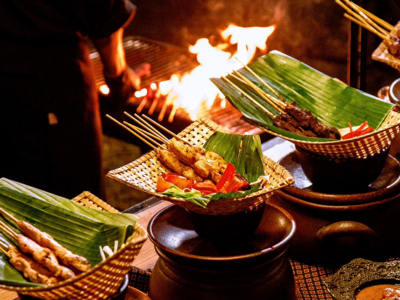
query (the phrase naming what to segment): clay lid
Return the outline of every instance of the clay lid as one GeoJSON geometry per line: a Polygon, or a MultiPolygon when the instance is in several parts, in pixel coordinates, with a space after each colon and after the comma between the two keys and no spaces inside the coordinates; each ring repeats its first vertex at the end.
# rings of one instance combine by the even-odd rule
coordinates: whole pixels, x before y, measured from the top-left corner
{"type": "Polygon", "coordinates": [[[296,152],[294,150],[281,159],[279,163],[291,173],[295,179],[295,183],[282,189],[285,192],[291,195],[307,201],[320,204],[337,205],[362,204],[376,201],[388,198],[393,195],[400,192],[400,163],[397,159],[390,155],[388,157],[381,173],[376,180],[366,187],[358,189],[351,193],[343,194],[328,193],[317,189],[313,185],[308,179],[304,173],[302,168],[298,160],[296,152]]]}

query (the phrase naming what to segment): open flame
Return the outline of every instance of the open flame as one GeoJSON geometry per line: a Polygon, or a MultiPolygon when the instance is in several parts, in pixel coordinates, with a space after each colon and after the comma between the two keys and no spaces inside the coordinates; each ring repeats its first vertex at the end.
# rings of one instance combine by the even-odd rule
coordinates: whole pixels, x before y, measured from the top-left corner
{"type": "MultiPolygon", "coordinates": [[[[160,112],[158,120],[161,121],[164,117],[167,107],[172,104],[173,108],[169,116],[169,121],[172,122],[175,114],[179,108],[183,108],[189,113],[190,117],[193,121],[197,119],[197,113],[202,105],[209,109],[218,95],[222,100],[224,97],[216,87],[209,79],[215,77],[220,77],[244,66],[240,62],[247,64],[255,55],[257,48],[264,52],[267,52],[267,39],[274,31],[275,25],[267,27],[255,27],[245,28],[233,25],[231,25],[221,32],[221,36],[225,42],[214,47],[210,43],[208,39],[204,38],[198,40],[195,45],[189,47],[189,51],[197,55],[197,60],[201,64],[190,73],[180,78],[174,74],[170,80],[160,83],[158,87],[157,94],[166,95],[166,100],[160,112]],[[237,51],[233,54],[224,50],[235,43],[237,46],[237,51]]],[[[145,89],[137,92],[136,97],[145,97],[148,91],[145,89]]],[[[225,99],[221,103],[222,106],[226,105],[225,99]]],[[[149,115],[153,112],[149,110],[149,115]]]]}

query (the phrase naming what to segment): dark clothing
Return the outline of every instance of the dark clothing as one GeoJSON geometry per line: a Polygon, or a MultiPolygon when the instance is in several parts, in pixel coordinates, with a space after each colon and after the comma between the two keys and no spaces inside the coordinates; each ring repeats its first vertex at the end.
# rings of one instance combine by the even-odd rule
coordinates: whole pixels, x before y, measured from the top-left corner
{"type": "Polygon", "coordinates": [[[0,2],[0,124],[2,140],[0,147],[0,177],[4,177],[34,186],[59,195],[71,198],[86,190],[102,198],[102,181],[103,177],[101,163],[102,133],[97,92],[93,69],[89,56],[89,50],[82,36],[99,38],[108,36],[126,24],[133,15],[133,5],[124,1],[100,0],[92,1],[15,0],[0,2]]]}

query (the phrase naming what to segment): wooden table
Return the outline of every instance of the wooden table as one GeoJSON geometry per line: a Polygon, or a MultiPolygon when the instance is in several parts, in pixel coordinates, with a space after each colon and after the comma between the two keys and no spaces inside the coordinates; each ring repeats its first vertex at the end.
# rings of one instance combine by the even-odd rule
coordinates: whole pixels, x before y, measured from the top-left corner
{"type": "MultiPolygon", "coordinates": [[[[156,262],[158,257],[154,249],[154,246],[151,241],[147,239],[142,248],[139,254],[139,256],[135,259],[134,264],[137,267],[145,270],[153,268],[156,262]]],[[[147,230],[147,225],[154,214],[155,214],[160,210],[165,207],[171,205],[171,202],[163,201],[158,204],[136,214],[141,217],[138,222],[147,230]]],[[[0,288],[0,300],[15,300],[19,299],[17,293],[1,289],[0,288]]]]}

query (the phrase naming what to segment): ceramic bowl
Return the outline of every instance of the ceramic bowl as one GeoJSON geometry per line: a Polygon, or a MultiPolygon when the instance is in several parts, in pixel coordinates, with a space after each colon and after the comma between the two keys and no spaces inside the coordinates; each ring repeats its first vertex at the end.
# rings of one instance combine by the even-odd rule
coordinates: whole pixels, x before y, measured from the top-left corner
{"type": "Polygon", "coordinates": [[[307,177],[304,173],[302,166],[300,165],[297,153],[294,151],[289,153],[278,162],[291,173],[295,179],[295,183],[281,189],[288,194],[310,202],[328,205],[344,205],[368,203],[387,198],[395,194],[400,192],[400,161],[394,157],[389,155],[382,171],[378,178],[369,185],[358,189],[354,189],[351,194],[347,193],[340,193],[340,189],[327,192],[321,192],[307,177]]]}
{"type": "Polygon", "coordinates": [[[389,88],[389,98],[391,102],[395,104],[398,103],[400,104],[400,78],[399,78],[392,83],[389,88]]]}
{"type": "Polygon", "coordinates": [[[355,300],[359,292],[365,288],[374,285],[380,284],[399,285],[400,283],[400,261],[380,262],[376,262],[360,258],[358,258],[343,266],[333,275],[323,280],[324,285],[326,286],[329,292],[335,300],[355,300]]]}
{"type": "Polygon", "coordinates": [[[299,162],[302,167],[304,172],[307,177],[320,191],[327,192],[338,191],[342,193],[350,193],[355,190],[365,187],[372,183],[379,175],[382,171],[389,153],[388,148],[383,149],[380,153],[363,158],[329,158],[316,155],[299,147],[296,147],[296,151],[298,156],[299,162]]]}

